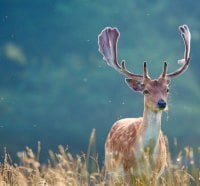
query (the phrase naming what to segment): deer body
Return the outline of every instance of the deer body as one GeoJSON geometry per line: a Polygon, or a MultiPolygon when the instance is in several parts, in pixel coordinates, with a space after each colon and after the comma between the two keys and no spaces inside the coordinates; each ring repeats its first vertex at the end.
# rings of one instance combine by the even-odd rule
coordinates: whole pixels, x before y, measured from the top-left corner
{"type": "MultiPolygon", "coordinates": [[[[119,168],[123,163],[123,169],[121,166],[121,172],[124,174],[131,169],[132,174],[136,175],[140,175],[150,170],[144,169],[145,165],[141,165],[145,154],[149,156],[148,162],[143,163],[152,163],[151,167],[155,174],[160,175],[164,169],[166,165],[166,143],[163,135],[161,129],[161,124],[162,110],[157,110],[157,108],[149,108],[148,105],[144,105],[144,110],[143,117],[137,118],[130,118],[122,119],[116,122],[111,129],[106,140],[105,147],[105,166],[108,172],[112,172],[119,168]]],[[[156,82],[157,86],[160,85],[156,82]]]]}
{"type": "MultiPolygon", "coordinates": [[[[143,127],[138,125],[142,125],[139,120],[135,121],[130,119],[130,124],[126,122],[126,126],[120,131],[128,135],[126,136],[120,137],[120,135],[113,131],[113,134],[112,133],[112,129],[108,136],[109,140],[107,139],[105,146],[106,151],[105,152],[105,165],[107,173],[112,173],[116,171],[121,174],[125,176],[130,169],[132,175],[136,176],[145,175],[146,172],[153,171],[158,177],[162,172],[166,164],[166,146],[165,141],[163,135],[161,131],[159,132],[158,136],[148,136],[148,130],[143,131],[143,127]],[[151,170],[148,170],[145,168],[147,164],[151,162],[153,159],[153,164],[151,164],[151,170]],[[149,159],[147,163],[144,159],[144,153],[148,153],[149,159]],[[145,138],[138,137],[138,139],[135,139],[135,133],[137,136],[137,133],[145,138]],[[111,135],[118,135],[118,138],[113,136],[111,135]]],[[[124,124],[123,120],[116,124],[119,126],[115,124],[113,129],[120,129],[124,124]]]]}
{"type": "Polygon", "coordinates": [[[158,178],[162,173],[167,163],[166,162],[167,153],[166,148],[166,141],[161,130],[161,123],[162,113],[167,107],[167,99],[169,90],[169,86],[171,79],[183,73],[188,67],[190,59],[189,55],[190,51],[190,40],[191,38],[189,29],[186,24],[179,27],[185,46],[184,59],[179,61],[182,66],[177,70],[171,73],[167,74],[167,64],[165,61],[163,71],[158,79],[152,80],[149,76],[146,61],[144,64],[143,75],[131,73],[126,69],[124,59],[120,65],[117,59],[117,44],[119,36],[119,31],[115,28],[110,28],[108,27],[103,30],[99,36],[99,52],[102,54],[108,65],[127,77],[125,80],[128,86],[133,90],[144,94],[144,108],[143,117],[137,118],[128,118],[117,121],[112,127],[107,137],[105,145],[105,163],[106,173],[111,174],[119,174],[125,176],[129,175],[140,176],[150,173],[158,178]]]}

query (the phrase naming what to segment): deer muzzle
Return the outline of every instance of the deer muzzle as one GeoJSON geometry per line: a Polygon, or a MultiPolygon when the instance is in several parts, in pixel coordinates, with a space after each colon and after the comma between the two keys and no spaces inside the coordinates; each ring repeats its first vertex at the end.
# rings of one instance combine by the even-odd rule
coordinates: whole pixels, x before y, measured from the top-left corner
{"type": "Polygon", "coordinates": [[[157,104],[158,108],[162,110],[166,108],[167,104],[163,99],[160,99],[157,104]]]}

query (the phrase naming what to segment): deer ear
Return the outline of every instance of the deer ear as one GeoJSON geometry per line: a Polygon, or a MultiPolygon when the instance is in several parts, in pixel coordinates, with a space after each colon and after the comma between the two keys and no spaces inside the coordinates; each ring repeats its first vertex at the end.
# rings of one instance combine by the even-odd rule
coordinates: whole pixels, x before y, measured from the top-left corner
{"type": "Polygon", "coordinates": [[[143,91],[144,86],[141,81],[136,80],[132,79],[130,79],[126,78],[125,81],[130,88],[135,91],[143,91]]]}

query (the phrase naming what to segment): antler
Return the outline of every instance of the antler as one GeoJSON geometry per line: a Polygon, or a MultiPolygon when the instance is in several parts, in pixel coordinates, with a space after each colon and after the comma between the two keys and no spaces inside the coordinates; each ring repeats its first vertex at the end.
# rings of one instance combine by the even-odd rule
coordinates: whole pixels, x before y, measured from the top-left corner
{"type": "MultiPolygon", "coordinates": [[[[166,69],[167,67],[164,68],[165,70],[166,77],[170,79],[175,77],[181,74],[185,71],[187,70],[190,60],[190,46],[191,36],[188,26],[184,24],[185,25],[179,26],[179,29],[181,33],[181,35],[183,39],[185,47],[184,58],[184,59],[179,60],[178,63],[182,65],[179,69],[174,72],[167,74],[166,73],[166,69]]],[[[163,72],[162,77],[164,73],[165,72],[163,72]]],[[[166,67],[166,64],[165,65],[166,67]]]]}
{"type": "MultiPolygon", "coordinates": [[[[123,59],[120,66],[119,62],[118,64],[117,51],[117,44],[120,34],[120,33],[117,28],[106,27],[99,35],[98,38],[99,52],[103,55],[103,59],[106,61],[108,65],[112,67],[116,70],[124,75],[128,78],[133,79],[140,81],[141,81],[145,78],[149,78],[147,71],[148,72],[146,65],[145,61],[144,68],[144,75],[136,74],[132,73],[128,71],[125,65],[125,61],[123,59]]],[[[190,60],[190,47],[191,35],[189,29],[187,25],[181,25],[183,26],[179,26],[179,29],[184,42],[185,49],[184,54],[184,59],[179,60],[178,63],[182,65],[179,69],[171,73],[167,74],[167,63],[165,62],[164,64],[163,71],[160,77],[171,79],[183,73],[188,67],[190,60]]]]}
{"type": "Polygon", "coordinates": [[[99,52],[103,55],[103,59],[107,62],[108,65],[112,67],[116,70],[124,75],[129,78],[137,80],[142,81],[143,77],[143,75],[135,74],[128,71],[125,65],[125,61],[123,59],[120,66],[119,62],[118,64],[117,53],[117,44],[120,33],[117,28],[106,27],[99,35],[98,38],[99,52]]]}

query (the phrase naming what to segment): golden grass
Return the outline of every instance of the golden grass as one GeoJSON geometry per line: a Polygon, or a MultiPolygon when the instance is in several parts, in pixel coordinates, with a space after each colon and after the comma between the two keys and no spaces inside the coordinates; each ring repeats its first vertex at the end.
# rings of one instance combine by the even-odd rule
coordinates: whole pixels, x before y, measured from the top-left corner
{"type": "MultiPolygon", "coordinates": [[[[39,156],[41,148],[38,142],[38,152],[34,153],[31,149],[27,147],[23,152],[19,152],[18,156],[20,160],[20,165],[13,164],[9,155],[5,152],[4,162],[0,163],[0,186],[12,186],[10,185],[19,186],[88,186],[102,186],[106,185],[111,186],[115,185],[118,186],[124,185],[123,178],[119,178],[111,181],[106,180],[103,172],[98,165],[98,158],[95,154],[95,130],[93,130],[90,139],[90,144],[86,155],[76,155],[74,158],[69,152],[67,148],[66,149],[62,146],[58,146],[58,152],[49,151],[49,158],[48,163],[42,165],[39,161],[39,156]]],[[[200,169],[197,165],[200,159],[198,158],[194,158],[194,151],[191,147],[186,147],[183,151],[178,154],[175,163],[170,158],[170,154],[168,157],[168,168],[166,168],[165,172],[157,182],[153,182],[148,173],[145,177],[137,178],[133,178],[131,181],[131,185],[142,186],[150,185],[167,186],[179,186],[200,185],[200,169]]],[[[199,156],[200,154],[200,147],[198,151],[199,156]]]]}

